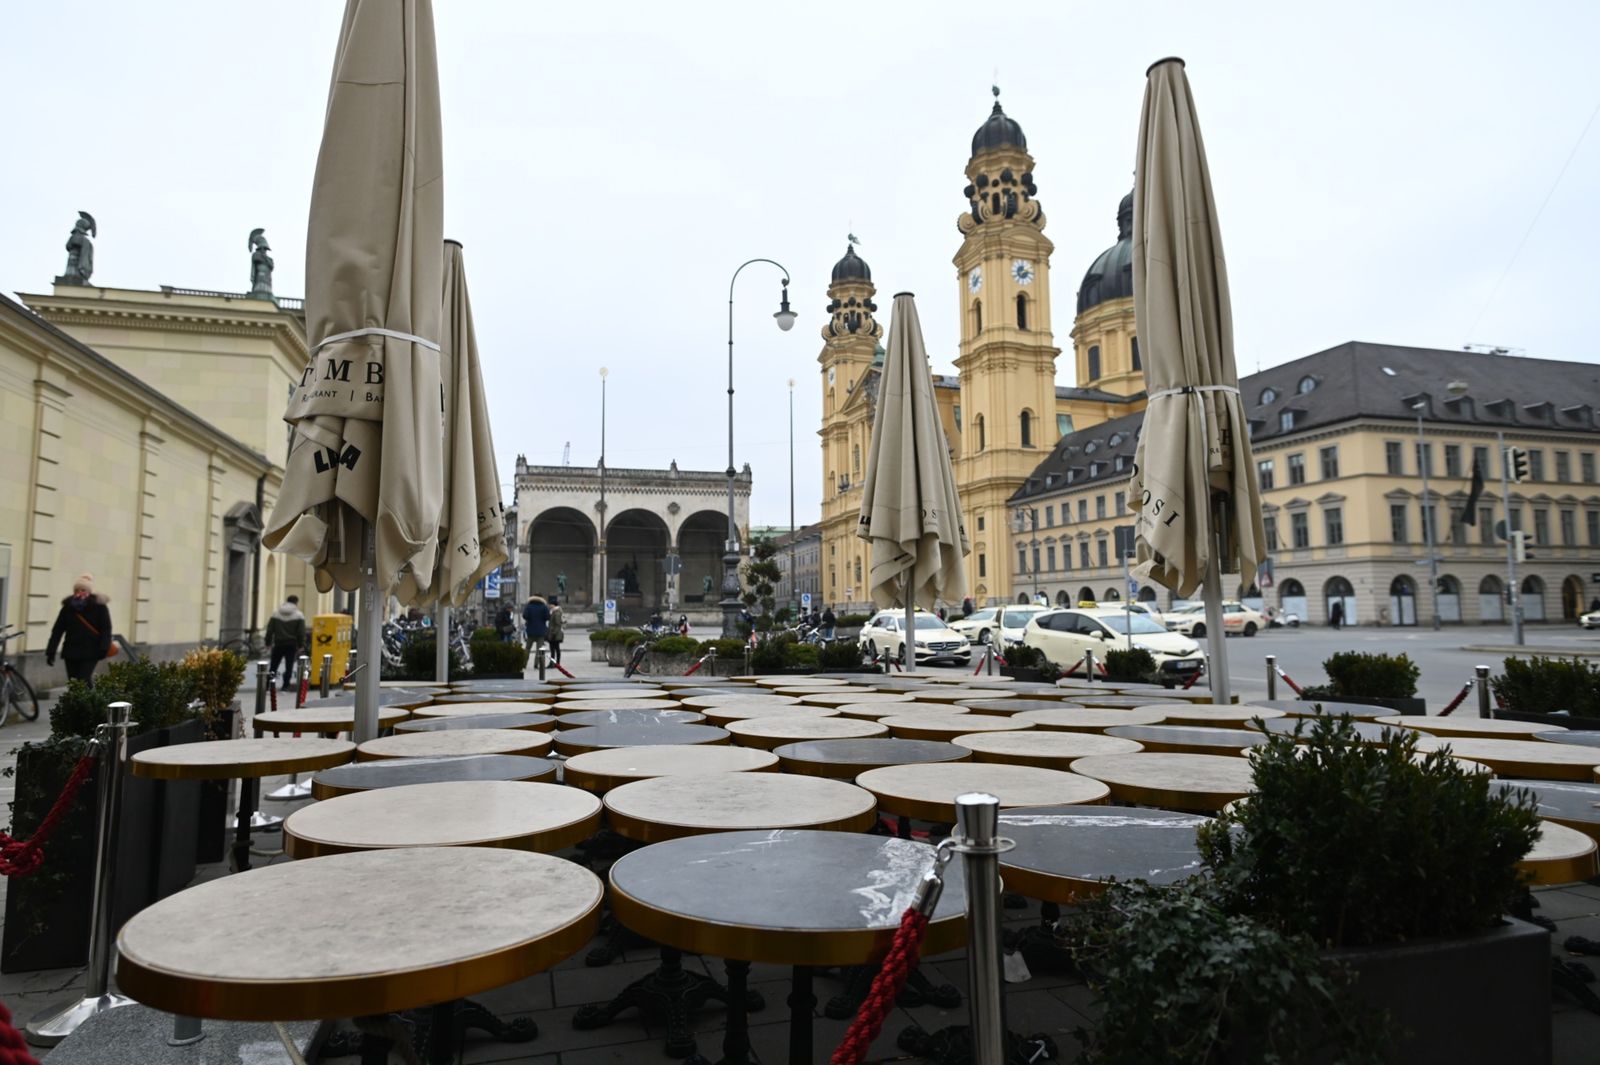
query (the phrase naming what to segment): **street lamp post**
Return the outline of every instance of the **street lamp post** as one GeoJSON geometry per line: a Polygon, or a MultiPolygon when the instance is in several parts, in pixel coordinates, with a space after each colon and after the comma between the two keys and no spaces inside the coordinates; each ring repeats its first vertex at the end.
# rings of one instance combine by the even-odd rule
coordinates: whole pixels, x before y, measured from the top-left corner
{"type": "Polygon", "coordinates": [[[794,479],[794,397],[795,379],[791,378],[788,380],[789,398],[789,498],[790,520],[789,565],[789,593],[791,618],[796,617],[799,609],[799,593],[796,583],[796,568],[795,559],[796,541],[794,479]]]}
{"type": "Polygon", "coordinates": [[[723,614],[722,638],[735,638],[738,634],[738,621],[741,608],[739,575],[740,547],[735,515],[734,494],[735,478],[733,421],[734,403],[733,355],[734,351],[733,326],[734,288],[738,277],[744,268],[755,263],[766,263],[777,267],[783,275],[780,308],[773,316],[780,329],[786,332],[792,328],[797,315],[790,309],[787,293],[790,272],[774,259],[756,258],[742,263],[734,272],[730,281],[728,305],[728,443],[727,490],[727,537],[725,544],[721,607],[723,614]]]}
{"type": "Polygon", "coordinates": [[[599,593],[596,603],[597,614],[596,627],[602,626],[606,623],[602,611],[608,595],[607,558],[606,535],[607,528],[606,513],[606,478],[607,474],[605,453],[606,443],[606,380],[608,376],[608,368],[603,366],[599,370],[602,388],[601,419],[600,489],[598,508],[599,524],[597,547],[599,562],[599,593]]]}
{"type": "MultiPolygon", "coordinates": [[[[1424,413],[1427,407],[1426,401],[1419,401],[1411,406],[1416,413],[1418,437],[1417,459],[1422,489],[1422,518],[1424,529],[1426,549],[1428,553],[1430,595],[1432,612],[1432,628],[1437,632],[1441,627],[1438,593],[1438,556],[1436,550],[1435,523],[1435,507],[1430,498],[1428,462],[1424,424],[1424,413]]],[[[1398,623],[1404,619],[1396,619],[1398,623]]]]}
{"type": "MultiPolygon", "coordinates": [[[[1014,511],[1013,529],[1019,535],[1026,530],[1030,533],[1030,540],[1026,541],[1026,546],[1036,554],[1039,543],[1037,536],[1037,513],[1035,508],[1023,506],[1014,511]]],[[[1033,577],[1033,600],[1037,600],[1039,593],[1039,578],[1037,561],[1032,565],[1033,577]]],[[[1023,569],[1025,575],[1029,567],[1026,561],[1030,556],[1025,553],[1023,569]]]]}

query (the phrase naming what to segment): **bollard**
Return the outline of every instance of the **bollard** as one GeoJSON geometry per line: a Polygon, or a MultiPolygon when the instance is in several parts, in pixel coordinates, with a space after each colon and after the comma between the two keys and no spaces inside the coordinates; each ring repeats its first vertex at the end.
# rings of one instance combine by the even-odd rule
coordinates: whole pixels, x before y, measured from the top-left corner
{"type": "Polygon", "coordinates": [[[992,643],[985,645],[985,659],[987,675],[993,676],[995,671],[995,653],[992,643]]]}
{"type": "Polygon", "coordinates": [[[1270,654],[1265,656],[1267,684],[1267,700],[1271,701],[1277,699],[1277,687],[1276,656],[1270,654]]]}
{"type": "MultiPolygon", "coordinates": [[[[240,786],[240,816],[236,829],[235,852],[242,845],[247,851],[250,830],[269,831],[281,827],[282,818],[268,815],[255,808],[253,796],[250,803],[251,811],[248,818],[243,817],[247,794],[253,783],[259,789],[259,780],[242,780],[240,786]]],[[[257,662],[256,680],[257,686],[255,705],[255,716],[267,712],[269,689],[273,682],[270,672],[270,662],[262,660],[257,662]]]]}
{"type": "Polygon", "coordinates": [[[266,660],[259,660],[256,664],[256,689],[255,704],[253,716],[259,716],[267,711],[268,685],[268,677],[270,670],[270,663],[266,660]]]}
{"type": "Polygon", "coordinates": [[[342,679],[341,683],[349,682],[354,676],[359,668],[358,661],[358,653],[356,649],[352,648],[347,653],[346,671],[342,679]]]}
{"type": "Polygon", "coordinates": [[[1095,679],[1094,675],[1095,671],[1095,657],[1092,649],[1085,649],[1084,654],[1084,663],[1086,671],[1086,679],[1091,682],[1095,679]]]}
{"type": "Polygon", "coordinates": [[[1009,848],[1008,842],[998,838],[999,799],[980,791],[956,796],[956,821],[954,849],[963,854],[967,903],[969,1001],[972,1056],[973,1065],[1004,1065],[1006,1032],[1001,976],[1001,917],[998,855],[1009,848]]]}
{"type": "Polygon", "coordinates": [[[127,757],[127,737],[131,705],[127,701],[109,704],[109,720],[97,729],[99,813],[96,835],[96,851],[85,994],[81,999],[46,1009],[26,1026],[27,1041],[37,1046],[54,1047],[92,1016],[130,1003],[134,1000],[108,991],[115,937],[112,927],[112,911],[117,859],[117,836],[122,796],[123,771],[127,757]]]}
{"type": "Polygon", "coordinates": [[[310,670],[310,663],[309,656],[303,654],[298,656],[296,664],[296,677],[295,681],[296,695],[296,709],[302,707],[306,700],[306,694],[308,690],[310,670]]]}
{"type": "Polygon", "coordinates": [[[1480,719],[1492,717],[1491,704],[1492,695],[1489,681],[1490,667],[1485,665],[1479,665],[1474,667],[1478,696],[1478,707],[1480,719]]]}
{"type": "Polygon", "coordinates": [[[546,678],[546,648],[543,642],[537,642],[535,648],[535,660],[538,678],[542,683],[546,678]]]}
{"type": "Polygon", "coordinates": [[[330,696],[331,674],[333,659],[332,653],[325,653],[322,657],[322,664],[319,689],[319,698],[326,699],[330,696]]]}

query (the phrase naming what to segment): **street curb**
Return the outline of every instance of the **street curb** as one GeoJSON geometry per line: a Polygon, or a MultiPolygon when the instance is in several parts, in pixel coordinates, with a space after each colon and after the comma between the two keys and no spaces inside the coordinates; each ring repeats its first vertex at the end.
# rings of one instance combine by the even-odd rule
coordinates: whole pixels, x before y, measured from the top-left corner
{"type": "Polygon", "coordinates": [[[1559,647],[1521,646],[1511,645],[1462,645],[1459,650],[1471,652],[1503,654],[1522,656],[1536,655],[1550,657],[1561,657],[1600,658],[1600,649],[1590,650],[1559,647]]]}

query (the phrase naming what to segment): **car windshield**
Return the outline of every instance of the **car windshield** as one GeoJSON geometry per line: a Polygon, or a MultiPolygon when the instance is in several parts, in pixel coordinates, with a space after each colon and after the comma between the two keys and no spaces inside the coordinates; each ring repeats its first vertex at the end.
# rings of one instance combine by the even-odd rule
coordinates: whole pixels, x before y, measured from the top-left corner
{"type": "MultiPolygon", "coordinates": [[[[1131,630],[1133,635],[1148,634],[1163,634],[1167,631],[1160,625],[1142,615],[1134,614],[1131,618],[1131,630]]],[[[1127,634],[1129,618],[1125,615],[1109,615],[1096,618],[1099,622],[1119,634],[1127,634]]]]}
{"type": "Polygon", "coordinates": [[[947,625],[935,615],[917,615],[915,619],[917,629],[922,630],[933,630],[944,629],[947,625]]]}
{"type": "Polygon", "coordinates": [[[1025,627],[1029,620],[1047,608],[1041,607],[1027,607],[1025,608],[1009,608],[1004,611],[1001,623],[1002,627],[1011,628],[1020,628],[1025,627]]]}

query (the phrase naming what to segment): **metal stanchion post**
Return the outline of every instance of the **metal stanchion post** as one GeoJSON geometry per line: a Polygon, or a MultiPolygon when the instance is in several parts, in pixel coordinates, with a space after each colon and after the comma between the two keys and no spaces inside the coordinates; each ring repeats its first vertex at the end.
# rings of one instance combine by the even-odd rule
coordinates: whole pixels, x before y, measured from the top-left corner
{"type": "Polygon", "coordinates": [[[49,1048],[62,1041],[90,1017],[133,1001],[129,998],[108,991],[114,942],[112,915],[117,857],[117,835],[122,793],[122,775],[127,756],[127,736],[131,705],[127,701],[109,704],[109,720],[97,729],[99,813],[96,837],[95,872],[85,993],[82,998],[46,1009],[26,1026],[27,1042],[49,1048]]]}
{"type": "Polygon", "coordinates": [[[1480,718],[1488,718],[1492,716],[1491,703],[1491,694],[1489,678],[1490,672],[1490,667],[1485,665],[1477,665],[1475,669],[1475,674],[1478,697],[1478,709],[1480,718]]]}
{"type": "Polygon", "coordinates": [[[1276,655],[1265,655],[1267,687],[1267,697],[1268,701],[1277,699],[1277,690],[1276,655]]]}
{"type": "Polygon", "coordinates": [[[340,683],[349,682],[359,668],[358,661],[359,661],[357,649],[351,648],[347,653],[346,671],[340,683]]]}
{"type": "Polygon", "coordinates": [[[326,699],[330,696],[331,676],[333,657],[332,653],[325,653],[322,657],[322,661],[319,690],[319,698],[326,699]]]}
{"type": "Polygon", "coordinates": [[[541,682],[545,681],[547,668],[546,659],[546,648],[543,642],[536,642],[535,649],[535,660],[538,678],[541,682]]]}
{"type": "Polygon", "coordinates": [[[1005,1060],[1006,1028],[1001,975],[1001,908],[998,854],[1009,847],[998,836],[999,800],[993,795],[976,792],[956,796],[956,850],[963,854],[967,900],[969,998],[973,1065],[1003,1065],[1005,1060]]]}
{"type": "Polygon", "coordinates": [[[1094,681],[1095,665],[1095,657],[1092,649],[1085,649],[1084,654],[1084,661],[1086,672],[1086,680],[1090,681],[1094,681]]]}
{"type": "Polygon", "coordinates": [[[297,657],[295,682],[296,698],[296,707],[302,706],[299,694],[309,677],[310,660],[308,655],[303,654],[297,657]]]}
{"type": "MultiPolygon", "coordinates": [[[[242,846],[248,851],[250,831],[272,831],[281,827],[282,818],[265,814],[256,807],[256,800],[259,793],[259,778],[241,780],[240,795],[239,822],[236,829],[235,853],[242,846]]],[[[270,663],[266,661],[257,661],[257,686],[255,706],[255,716],[267,712],[269,688],[276,683],[270,672],[270,663]]]]}
{"type": "Polygon", "coordinates": [[[993,643],[985,645],[985,653],[986,674],[993,677],[995,668],[995,653],[993,643]]]}

